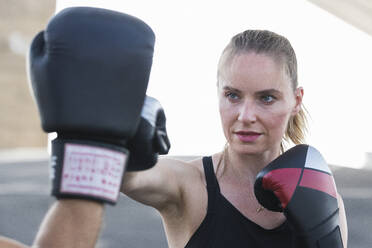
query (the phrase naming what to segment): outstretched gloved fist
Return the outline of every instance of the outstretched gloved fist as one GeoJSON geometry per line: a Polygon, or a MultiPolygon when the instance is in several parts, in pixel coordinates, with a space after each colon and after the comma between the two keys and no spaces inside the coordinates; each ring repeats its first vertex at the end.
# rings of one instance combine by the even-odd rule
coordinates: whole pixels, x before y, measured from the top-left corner
{"type": "Polygon", "coordinates": [[[45,30],[36,35],[32,42],[28,59],[28,67],[30,82],[40,114],[42,127],[45,132],[57,132],[57,137],[52,143],[52,156],[51,160],[53,184],[52,194],[59,198],[82,198],[115,204],[117,200],[129,152],[127,148],[128,142],[136,133],[144,101],[152,63],[155,37],[150,27],[136,17],[105,9],[86,7],[74,7],[62,10],[50,20],[45,30]]]}

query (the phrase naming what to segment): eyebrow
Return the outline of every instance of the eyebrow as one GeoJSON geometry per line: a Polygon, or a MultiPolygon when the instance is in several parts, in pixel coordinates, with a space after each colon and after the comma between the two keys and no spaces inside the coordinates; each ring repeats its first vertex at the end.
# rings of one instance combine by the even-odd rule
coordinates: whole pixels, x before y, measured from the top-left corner
{"type": "Polygon", "coordinates": [[[273,94],[276,95],[274,94],[278,95],[282,95],[282,92],[278,90],[274,89],[269,89],[265,90],[259,91],[254,94],[259,95],[268,95],[266,94],[271,95],[273,94]]]}
{"type": "Polygon", "coordinates": [[[241,91],[235,88],[227,86],[225,86],[224,85],[223,90],[228,91],[230,91],[241,92],[241,91]]]}
{"type": "MultiPolygon", "coordinates": [[[[282,92],[278,91],[280,90],[272,89],[266,89],[261,91],[255,92],[255,95],[259,95],[272,94],[277,94],[282,95],[282,92]]],[[[224,85],[223,90],[228,91],[234,91],[238,93],[241,92],[241,91],[235,88],[229,86],[225,86],[224,85]]]]}

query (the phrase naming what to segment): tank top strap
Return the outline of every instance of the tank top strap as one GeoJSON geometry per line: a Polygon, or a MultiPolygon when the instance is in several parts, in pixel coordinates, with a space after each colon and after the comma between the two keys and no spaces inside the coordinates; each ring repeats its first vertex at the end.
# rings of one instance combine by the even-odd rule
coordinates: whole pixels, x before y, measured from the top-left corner
{"type": "Polygon", "coordinates": [[[207,157],[203,157],[203,164],[205,176],[207,184],[208,200],[208,213],[215,213],[216,209],[216,198],[220,191],[219,185],[215,174],[213,164],[212,158],[213,157],[209,156],[207,157]]]}

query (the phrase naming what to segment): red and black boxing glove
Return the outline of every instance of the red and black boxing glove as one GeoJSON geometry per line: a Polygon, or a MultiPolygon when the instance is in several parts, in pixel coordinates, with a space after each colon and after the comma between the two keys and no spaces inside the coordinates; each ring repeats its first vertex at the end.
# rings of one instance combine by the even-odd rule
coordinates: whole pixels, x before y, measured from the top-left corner
{"type": "Polygon", "coordinates": [[[295,235],[295,247],[308,248],[342,248],[343,246],[339,224],[339,211],[337,199],[337,191],[333,176],[327,164],[319,151],[312,147],[307,145],[297,145],[284,153],[265,167],[262,171],[258,173],[254,186],[255,194],[260,204],[269,210],[283,212],[295,235]]]}

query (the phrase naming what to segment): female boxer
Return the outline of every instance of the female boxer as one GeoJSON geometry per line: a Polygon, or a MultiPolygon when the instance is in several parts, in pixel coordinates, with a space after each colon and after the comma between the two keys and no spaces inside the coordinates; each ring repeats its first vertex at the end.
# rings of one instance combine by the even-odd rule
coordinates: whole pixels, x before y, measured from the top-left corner
{"type": "MultiPolygon", "coordinates": [[[[211,156],[187,162],[163,158],[151,169],[139,172],[129,172],[125,175],[122,191],[133,199],[157,209],[161,214],[169,246],[173,248],[220,247],[293,247],[293,233],[282,213],[269,211],[259,204],[254,194],[253,187],[257,173],[284,151],[285,141],[291,141],[295,144],[303,143],[306,124],[302,103],[304,91],[302,87],[298,87],[297,76],[297,65],[295,53],[288,40],[280,35],[268,31],[248,30],[233,37],[223,52],[219,62],[217,78],[217,86],[219,102],[219,109],[223,130],[227,143],[225,149],[211,156]]],[[[340,212],[340,224],[344,248],[347,243],[347,227],[342,198],[338,195],[338,201],[340,212]]]]}

